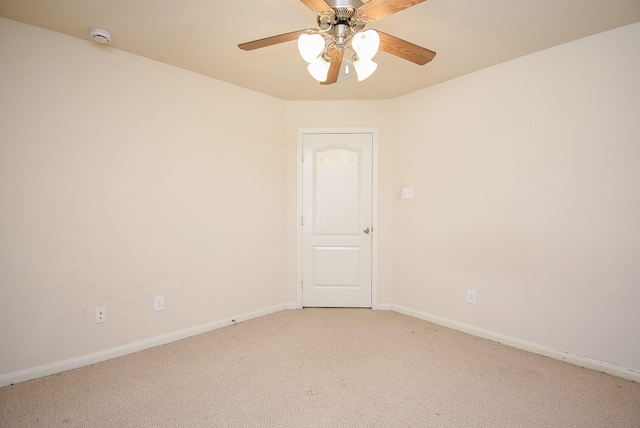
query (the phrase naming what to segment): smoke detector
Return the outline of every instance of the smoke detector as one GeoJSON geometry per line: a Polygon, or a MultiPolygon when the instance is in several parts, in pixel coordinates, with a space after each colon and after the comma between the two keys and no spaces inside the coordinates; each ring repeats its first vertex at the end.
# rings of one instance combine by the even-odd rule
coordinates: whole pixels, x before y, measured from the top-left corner
{"type": "Polygon", "coordinates": [[[102,44],[106,44],[111,42],[111,36],[109,32],[105,30],[96,28],[95,28],[91,30],[91,37],[98,43],[102,44]]]}

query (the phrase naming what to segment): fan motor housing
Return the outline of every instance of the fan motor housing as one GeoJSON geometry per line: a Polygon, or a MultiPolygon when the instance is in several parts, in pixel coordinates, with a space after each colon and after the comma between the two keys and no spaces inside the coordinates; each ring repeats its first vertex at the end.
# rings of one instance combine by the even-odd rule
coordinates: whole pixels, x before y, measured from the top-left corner
{"type": "Polygon", "coordinates": [[[336,13],[336,20],[339,22],[345,21],[349,21],[352,16],[354,15],[355,11],[355,9],[351,7],[339,7],[335,9],[334,9],[336,13]]]}
{"type": "Polygon", "coordinates": [[[356,9],[364,4],[362,1],[358,0],[329,0],[325,2],[334,9],[340,8],[343,7],[350,8],[355,10],[356,9]]]}

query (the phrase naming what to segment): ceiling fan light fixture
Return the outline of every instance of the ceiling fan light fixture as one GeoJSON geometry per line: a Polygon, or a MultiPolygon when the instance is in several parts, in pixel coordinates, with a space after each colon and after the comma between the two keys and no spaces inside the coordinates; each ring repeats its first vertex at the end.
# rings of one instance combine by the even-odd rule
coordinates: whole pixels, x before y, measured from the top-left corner
{"type": "Polygon", "coordinates": [[[312,62],[307,67],[309,72],[313,78],[320,82],[326,81],[331,63],[327,61],[320,55],[312,62]]]}
{"type": "Polygon", "coordinates": [[[380,44],[380,37],[376,30],[371,29],[354,34],[351,41],[351,46],[360,59],[370,60],[377,54],[380,44]]]}
{"type": "Polygon", "coordinates": [[[377,68],[378,64],[369,59],[361,58],[352,63],[353,64],[359,81],[363,81],[369,77],[374,73],[377,68]]]}
{"type": "Polygon", "coordinates": [[[309,29],[294,31],[239,44],[240,49],[248,51],[290,41],[297,40],[300,55],[308,64],[307,68],[310,74],[323,85],[330,85],[355,74],[360,82],[371,76],[377,68],[378,64],[372,61],[379,49],[391,54],[419,65],[424,65],[433,59],[437,53],[385,33],[363,28],[368,24],[426,1],[421,0],[299,0],[314,12],[319,29],[309,29]],[[352,63],[356,73],[350,72],[352,63]]]}
{"type": "Polygon", "coordinates": [[[325,41],[324,37],[319,34],[310,34],[302,33],[298,39],[298,46],[299,52],[302,57],[306,62],[310,64],[315,61],[318,57],[323,51],[325,47],[325,41]]]}

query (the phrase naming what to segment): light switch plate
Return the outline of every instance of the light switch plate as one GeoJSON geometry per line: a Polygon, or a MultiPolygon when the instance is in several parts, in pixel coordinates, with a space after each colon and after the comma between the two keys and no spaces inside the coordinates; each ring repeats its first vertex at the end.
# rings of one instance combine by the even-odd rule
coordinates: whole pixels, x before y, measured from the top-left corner
{"type": "Polygon", "coordinates": [[[402,198],[405,199],[413,198],[413,187],[403,187],[402,190],[402,198]]]}

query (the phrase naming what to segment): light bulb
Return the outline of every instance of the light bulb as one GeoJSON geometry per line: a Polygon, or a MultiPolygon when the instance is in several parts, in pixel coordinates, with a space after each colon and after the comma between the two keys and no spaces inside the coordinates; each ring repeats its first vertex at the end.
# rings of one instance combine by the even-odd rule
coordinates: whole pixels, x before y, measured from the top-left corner
{"type": "Polygon", "coordinates": [[[378,64],[371,60],[361,58],[353,63],[358,79],[358,81],[362,81],[370,77],[377,68],[378,64]]]}
{"type": "Polygon", "coordinates": [[[353,35],[351,42],[352,47],[360,59],[371,60],[376,54],[379,48],[380,42],[379,34],[375,30],[371,29],[353,35]]]}
{"type": "Polygon", "coordinates": [[[313,62],[308,65],[308,70],[312,77],[320,82],[326,81],[331,62],[326,61],[320,54],[313,62]]]}
{"type": "Polygon", "coordinates": [[[311,63],[321,54],[325,47],[325,41],[324,37],[319,34],[312,34],[302,33],[298,39],[298,48],[300,53],[302,57],[307,63],[311,63]]]}

